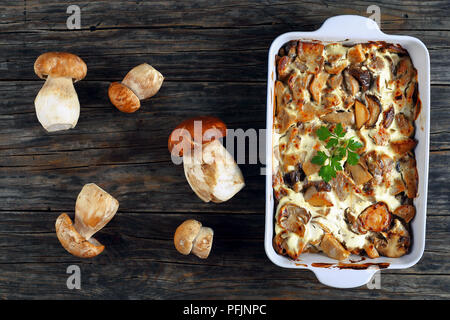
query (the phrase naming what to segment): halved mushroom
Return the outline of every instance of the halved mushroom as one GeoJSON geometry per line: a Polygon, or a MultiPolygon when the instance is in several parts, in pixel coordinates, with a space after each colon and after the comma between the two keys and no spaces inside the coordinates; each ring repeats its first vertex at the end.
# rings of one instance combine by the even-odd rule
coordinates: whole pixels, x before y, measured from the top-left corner
{"type": "Polygon", "coordinates": [[[395,115],[395,120],[400,133],[405,136],[410,137],[414,132],[414,127],[411,121],[402,113],[399,113],[395,115]]]}
{"type": "Polygon", "coordinates": [[[322,120],[331,123],[340,123],[344,125],[350,126],[354,124],[354,115],[352,111],[344,111],[338,112],[340,111],[336,111],[327,114],[321,117],[322,120]]]}
{"type": "Polygon", "coordinates": [[[390,135],[388,131],[383,127],[381,126],[379,129],[369,135],[377,146],[383,146],[387,145],[390,139],[390,135]]]}
{"type": "Polygon", "coordinates": [[[118,201],[101,188],[96,185],[91,183],[84,186],[77,199],[75,209],[75,223],[74,225],[68,215],[64,213],[59,216],[55,224],[57,236],[63,247],[70,253],[78,257],[85,258],[90,258],[99,254],[104,250],[104,246],[91,236],[104,227],[113,217],[117,211],[119,205],[118,201]]]}
{"type": "Polygon", "coordinates": [[[290,73],[292,68],[291,65],[291,59],[287,56],[283,56],[278,60],[277,67],[278,77],[281,79],[283,79],[287,77],[290,73]]]}
{"type": "Polygon", "coordinates": [[[358,234],[366,234],[367,232],[368,231],[363,228],[362,227],[360,221],[356,215],[355,215],[353,210],[349,207],[344,210],[344,219],[347,224],[348,227],[353,233],[358,234]]]}
{"type": "Polygon", "coordinates": [[[417,196],[418,186],[418,174],[416,166],[416,162],[414,158],[410,156],[406,155],[400,159],[398,163],[401,174],[406,186],[406,194],[408,198],[412,199],[417,196]]]}
{"type": "Polygon", "coordinates": [[[357,64],[363,62],[366,58],[365,53],[364,55],[363,49],[361,44],[357,44],[349,49],[347,55],[347,56],[349,60],[352,64],[357,64]]]}
{"type": "Polygon", "coordinates": [[[412,205],[401,205],[394,210],[394,215],[395,215],[401,218],[407,223],[408,223],[414,218],[416,211],[415,207],[412,205]]]}
{"type": "Polygon", "coordinates": [[[346,162],[345,169],[348,171],[355,182],[358,185],[364,184],[373,178],[373,177],[369,172],[368,170],[361,162],[355,165],[350,165],[346,162]]]}
{"type": "Polygon", "coordinates": [[[297,56],[296,60],[298,60],[305,65],[306,72],[315,74],[319,72],[322,68],[324,61],[323,53],[324,45],[320,43],[307,42],[303,42],[299,41],[297,48],[297,56]]]}
{"type": "Polygon", "coordinates": [[[400,257],[404,255],[408,252],[410,245],[410,236],[408,231],[404,225],[398,219],[394,219],[392,227],[387,233],[381,233],[384,238],[378,238],[374,240],[375,247],[380,254],[387,257],[396,258],[400,257]]]}
{"type": "Polygon", "coordinates": [[[323,87],[325,86],[328,78],[328,74],[324,72],[320,72],[314,76],[314,78],[309,87],[309,90],[314,100],[319,104],[320,104],[321,99],[321,95],[323,87]]]}
{"type": "Polygon", "coordinates": [[[326,192],[321,191],[320,193],[315,186],[310,186],[306,191],[304,195],[304,197],[305,201],[309,203],[311,206],[318,207],[324,207],[324,206],[328,207],[333,206],[333,204],[329,199],[326,192]]]}
{"type": "Polygon", "coordinates": [[[90,258],[94,257],[98,255],[103,251],[105,247],[103,245],[93,238],[88,240],[84,237],[77,231],[73,225],[72,221],[66,213],[62,213],[57,219],[55,224],[56,232],[58,239],[63,247],[70,253],[75,256],[82,258],[90,258]]]}
{"type": "Polygon", "coordinates": [[[341,74],[344,69],[348,66],[348,61],[346,60],[338,60],[331,63],[328,60],[328,62],[324,67],[325,71],[330,74],[337,75],[341,74]]]}
{"type": "Polygon", "coordinates": [[[354,105],[355,107],[355,112],[356,128],[359,129],[368,121],[370,113],[366,106],[358,100],[356,100],[354,105]]]}
{"type": "Polygon", "coordinates": [[[392,220],[392,216],[386,203],[382,202],[378,202],[375,204],[370,206],[363,210],[363,211],[358,217],[358,219],[362,228],[368,231],[379,232],[384,231],[388,229],[390,225],[392,220]]]}
{"type": "Polygon", "coordinates": [[[406,187],[402,179],[400,178],[398,178],[394,180],[392,185],[390,189],[390,194],[395,196],[406,190],[406,187]]]}
{"type": "Polygon", "coordinates": [[[347,259],[350,254],[350,252],[344,248],[342,244],[330,233],[326,233],[323,237],[321,243],[320,242],[320,247],[325,254],[329,257],[338,260],[343,260],[347,259]]]}
{"type": "Polygon", "coordinates": [[[306,229],[306,225],[309,221],[311,217],[311,214],[303,208],[295,204],[291,203],[287,203],[281,207],[278,213],[278,224],[283,228],[290,232],[296,233],[299,237],[303,237],[306,229]]]}
{"type": "Polygon", "coordinates": [[[380,101],[376,96],[372,95],[367,95],[365,96],[370,116],[365,125],[367,129],[368,128],[375,126],[378,120],[378,118],[382,110],[381,102],[380,101]]]}
{"type": "Polygon", "coordinates": [[[410,82],[412,78],[415,73],[415,70],[409,57],[405,57],[401,59],[400,59],[396,67],[395,74],[397,82],[399,87],[404,87],[410,82]]]}
{"type": "Polygon", "coordinates": [[[356,186],[352,180],[345,173],[341,171],[337,171],[336,173],[336,177],[331,180],[330,183],[332,187],[340,201],[345,201],[350,194],[355,190],[356,186]]]}
{"type": "Polygon", "coordinates": [[[184,255],[189,255],[191,252],[198,257],[202,259],[206,259],[209,255],[211,251],[213,240],[214,233],[212,229],[207,227],[202,226],[200,222],[196,220],[191,219],[185,221],[180,225],[177,228],[174,235],[174,244],[177,251],[184,255]]]}
{"type": "Polygon", "coordinates": [[[356,79],[361,87],[362,92],[366,91],[370,88],[371,82],[371,74],[369,70],[354,66],[355,67],[352,67],[348,68],[348,73],[356,79]]]}
{"type": "Polygon", "coordinates": [[[394,119],[395,111],[393,105],[391,105],[387,110],[383,112],[383,117],[382,124],[385,129],[386,127],[386,129],[390,127],[394,119]]]}
{"type": "Polygon", "coordinates": [[[341,86],[343,79],[343,77],[341,73],[334,75],[329,77],[327,82],[328,86],[332,89],[335,89],[341,86]]]}
{"type": "Polygon", "coordinates": [[[242,173],[232,156],[220,142],[219,140],[215,140],[202,147],[200,151],[193,150],[190,154],[184,154],[183,159],[184,169],[186,178],[193,191],[197,194],[197,196],[205,202],[211,201],[216,203],[220,203],[228,200],[241,190],[245,185],[242,173]]]}
{"type": "Polygon", "coordinates": [[[413,139],[409,138],[405,139],[404,139],[396,141],[392,141],[390,144],[391,147],[394,152],[399,155],[403,155],[410,151],[414,149],[417,144],[417,141],[413,139]]]}
{"type": "Polygon", "coordinates": [[[347,90],[347,92],[351,95],[349,96],[355,97],[356,95],[359,91],[359,82],[351,75],[350,75],[348,71],[344,71],[345,86],[347,90]]]}
{"type": "Polygon", "coordinates": [[[375,246],[373,243],[369,243],[364,246],[364,249],[369,258],[374,259],[379,257],[379,254],[375,247],[375,246]]]}

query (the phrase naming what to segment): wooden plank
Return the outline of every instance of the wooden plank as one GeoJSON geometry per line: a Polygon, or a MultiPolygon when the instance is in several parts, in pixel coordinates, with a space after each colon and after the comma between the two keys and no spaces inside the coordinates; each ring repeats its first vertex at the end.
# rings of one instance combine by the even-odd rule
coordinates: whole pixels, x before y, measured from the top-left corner
{"type": "Polygon", "coordinates": [[[303,270],[288,270],[277,267],[270,262],[265,255],[262,238],[264,221],[262,215],[255,216],[195,213],[190,215],[164,213],[160,214],[120,213],[95,237],[107,247],[103,254],[91,260],[81,260],[68,254],[59,244],[54,233],[50,232],[58,212],[0,212],[0,247],[9,254],[0,256],[0,295],[4,298],[24,298],[33,296],[60,298],[155,298],[159,299],[180,298],[298,298],[342,297],[341,293],[348,298],[352,293],[362,298],[368,298],[372,295],[385,298],[396,297],[448,298],[448,265],[449,251],[445,241],[450,221],[450,217],[428,217],[427,248],[422,260],[415,266],[406,270],[383,270],[381,276],[381,290],[368,290],[364,287],[343,291],[325,287],[319,283],[311,272],[303,270]],[[216,230],[212,253],[207,260],[201,260],[193,256],[181,256],[174,250],[172,236],[177,225],[186,218],[195,218],[216,230]],[[82,291],[69,291],[64,285],[68,276],[65,272],[67,267],[74,264],[80,266],[82,274],[82,291]],[[321,291],[322,295],[310,294],[321,291]],[[213,294],[213,288],[219,290],[213,294]]]}
{"type": "MultiPolygon", "coordinates": [[[[318,23],[333,15],[344,14],[354,14],[368,16],[367,9],[371,5],[364,1],[352,1],[350,7],[347,2],[285,1],[277,1],[263,2],[256,0],[209,1],[205,0],[180,2],[174,0],[165,2],[155,1],[126,2],[120,1],[76,1],[82,11],[82,26],[113,27],[128,27],[137,25],[159,27],[177,27],[181,26],[198,27],[238,27],[259,24],[276,24],[297,25],[314,29],[318,27],[318,23]]],[[[403,29],[428,29],[449,30],[450,26],[447,17],[450,10],[448,2],[444,1],[423,2],[418,0],[410,1],[406,4],[400,0],[390,1],[385,0],[377,2],[382,14],[382,27],[396,30],[403,29]]],[[[27,0],[25,4],[14,1],[5,1],[3,8],[4,22],[6,26],[20,30],[24,28],[35,29],[43,28],[47,25],[54,28],[65,27],[67,17],[66,10],[69,4],[50,1],[27,0]]]]}

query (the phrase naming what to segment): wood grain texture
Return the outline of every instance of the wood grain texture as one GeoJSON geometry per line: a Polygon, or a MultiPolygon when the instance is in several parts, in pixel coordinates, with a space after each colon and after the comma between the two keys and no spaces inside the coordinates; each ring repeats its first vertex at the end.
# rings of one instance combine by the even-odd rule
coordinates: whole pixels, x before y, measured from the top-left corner
{"type": "Polygon", "coordinates": [[[370,290],[365,287],[348,290],[339,290],[322,286],[310,271],[280,269],[267,260],[264,250],[264,177],[260,175],[261,165],[241,165],[247,186],[230,201],[220,204],[205,204],[196,197],[186,182],[182,167],[172,164],[167,148],[167,137],[178,122],[195,115],[212,115],[220,117],[231,128],[265,128],[265,104],[268,48],[275,37],[284,32],[317,30],[326,18],[340,14],[366,15],[367,3],[362,1],[261,1],[257,0],[189,1],[80,1],[82,30],[66,30],[67,2],[62,1],[3,1],[0,25],[0,174],[0,298],[121,299],[312,299],[397,299],[401,298],[432,299],[449,299],[450,278],[448,234],[450,220],[448,180],[450,176],[450,74],[448,64],[450,57],[450,7],[447,1],[380,1],[382,30],[387,33],[408,35],[420,38],[429,48],[431,59],[431,127],[427,238],[425,254],[419,263],[410,269],[381,271],[381,290],[370,290]],[[36,119],[33,101],[43,82],[33,74],[33,62],[40,53],[53,50],[69,51],[80,55],[88,65],[88,77],[75,85],[82,107],[79,122],[74,130],[53,134],[46,133],[36,119]],[[106,246],[105,253],[91,260],[81,260],[66,253],[57,241],[53,224],[61,212],[73,213],[76,198],[83,184],[94,181],[120,200],[119,214],[95,237],[106,246]],[[119,81],[134,66],[145,61],[153,65],[165,75],[165,81],[160,92],[133,114],[121,114],[108,102],[107,91],[110,82],[119,81]],[[205,262],[193,256],[182,257],[174,250],[172,235],[179,223],[188,218],[196,218],[216,231],[212,254],[205,262]],[[82,290],[68,290],[66,268],[73,264],[79,265],[82,273],[82,290]]]}

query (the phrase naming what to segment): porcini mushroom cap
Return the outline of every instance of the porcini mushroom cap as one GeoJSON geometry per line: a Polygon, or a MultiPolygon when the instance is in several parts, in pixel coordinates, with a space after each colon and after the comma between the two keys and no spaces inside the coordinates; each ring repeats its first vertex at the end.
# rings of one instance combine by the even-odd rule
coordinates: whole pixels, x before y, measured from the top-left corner
{"type": "Polygon", "coordinates": [[[114,216],[118,210],[119,204],[117,200],[108,193],[92,182],[84,186],[77,198],[75,208],[75,227],[83,237],[89,240],[91,236],[104,227],[114,216]]]}
{"type": "Polygon", "coordinates": [[[194,240],[192,251],[193,254],[202,259],[206,259],[209,255],[212,247],[214,233],[212,229],[207,227],[202,227],[197,235],[197,236],[194,240]]]}
{"type": "Polygon", "coordinates": [[[129,71],[122,81],[122,84],[126,86],[132,90],[136,94],[140,100],[144,100],[153,96],[158,92],[163,82],[164,78],[162,74],[146,62],[135,67],[129,71]]]}
{"type": "Polygon", "coordinates": [[[140,108],[140,100],[133,91],[126,86],[118,82],[112,82],[108,90],[108,95],[111,102],[117,109],[123,112],[128,113],[132,113],[140,108]]]}
{"type": "Polygon", "coordinates": [[[179,156],[183,156],[183,149],[186,147],[194,148],[196,145],[203,144],[210,142],[213,140],[225,137],[227,133],[227,128],[225,123],[217,117],[207,116],[198,116],[183,121],[174,129],[169,137],[168,144],[169,152],[174,153],[179,156]],[[195,136],[196,123],[201,125],[201,131],[199,131],[200,137],[195,136]],[[181,148],[178,147],[174,149],[175,146],[180,146],[181,148]],[[198,138],[199,142],[194,140],[198,138]]]}
{"type": "Polygon", "coordinates": [[[36,60],[34,66],[34,70],[37,76],[38,76],[42,79],[46,79],[46,76],[57,77],[65,77],[69,78],[74,79],[75,82],[81,80],[86,76],[87,72],[87,67],[85,63],[81,58],[76,55],[70,53],[64,52],[48,52],[40,55],[36,60]]]}
{"type": "Polygon", "coordinates": [[[177,228],[174,235],[174,244],[177,251],[184,255],[187,255],[192,251],[193,245],[195,239],[199,233],[202,226],[200,222],[192,219],[184,221],[181,225],[180,224],[177,228]]]}
{"type": "Polygon", "coordinates": [[[72,223],[72,221],[66,213],[62,213],[57,219],[55,224],[56,232],[58,238],[63,247],[70,253],[78,257],[85,258],[89,258],[94,257],[98,255],[104,250],[104,246],[96,240],[92,238],[88,241],[81,235],[77,231],[72,223]]]}

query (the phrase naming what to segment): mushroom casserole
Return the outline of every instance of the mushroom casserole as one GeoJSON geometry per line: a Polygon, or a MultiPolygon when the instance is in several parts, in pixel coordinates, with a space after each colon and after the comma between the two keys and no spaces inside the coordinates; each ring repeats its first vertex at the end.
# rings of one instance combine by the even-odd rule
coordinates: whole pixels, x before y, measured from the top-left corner
{"type": "Polygon", "coordinates": [[[417,73],[407,52],[401,46],[380,42],[373,42],[351,45],[337,43],[325,44],[318,42],[291,41],[283,46],[276,57],[277,79],[275,86],[275,101],[273,145],[273,186],[276,203],[274,248],[279,253],[297,259],[302,252],[323,252],[332,259],[345,260],[351,254],[365,254],[372,259],[379,256],[400,257],[409,251],[411,240],[409,225],[415,214],[413,200],[417,195],[418,176],[414,152],[417,142],[414,138],[414,122],[417,118],[421,108],[418,90],[417,73]],[[318,151],[326,151],[326,146],[317,138],[316,130],[323,126],[334,129],[338,124],[342,125],[348,136],[360,141],[363,146],[356,151],[360,157],[357,165],[349,165],[343,158],[342,169],[336,172],[336,176],[327,183],[319,175],[320,166],[311,162],[318,151]]]}

